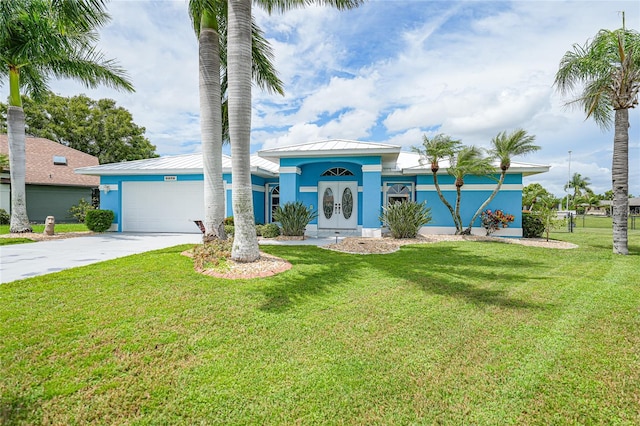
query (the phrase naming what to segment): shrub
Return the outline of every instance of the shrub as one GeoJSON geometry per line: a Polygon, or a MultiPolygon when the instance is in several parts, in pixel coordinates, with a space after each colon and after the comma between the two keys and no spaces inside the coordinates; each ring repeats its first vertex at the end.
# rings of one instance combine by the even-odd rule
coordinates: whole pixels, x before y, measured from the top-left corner
{"type": "Polygon", "coordinates": [[[88,210],[85,219],[85,223],[88,229],[95,232],[104,232],[109,229],[115,217],[114,212],[110,210],[92,209],[94,210],[88,210]]]}
{"type": "Polygon", "coordinates": [[[509,223],[513,222],[515,218],[513,215],[503,213],[502,210],[498,210],[494,211],[490,210],[485,210],[481,215],[481,221],[482,225],[486,230],[486,234],[487,236],[491,234],[499,229],[508,227],[509,223]]]}
{"type": "Polygon", "coordinates": [[[282,230],[282,234],[286,236],[303,236],[307,225],[314,219],[317,217],[317,213],[307,207],[300,201],[286,203],[282,206],[277,207],[273,215],[273,219],[281,224],[282,230]]]}
{"type": "Polygon", "coordinates": [[[223,240],[215,239],[203,244],[195,246],[193,252],[194,267],[198,270],[202,270],[211,267],[216,267],[224,264],[231,255],[233,240],[231,239],[223,240]]]}
{"type": "Polygon", "coordinates": [[[10,217],[9,213],[5,210],[4,209],[0,209],[0,225],[6,225],[10,223],[10,217]]]}
{"type": "Polygon", "coordinates": [[[256,231],[256,235],[258,236],[262,236],[263,232],[263,229],[264,225],[260,224],[256,224],[255,227],[256,231]]]}
{"type": "Polygon", "coordinates": [[[233,216],[230,216],[224,219],[224,225],[227,225],[234,226],[234,220],[233,216]]]}
{"type": "Polygon", "coordinates": [[[233,225],[225,225],[224,228],[225,232],[228,237],[233,237],[234,235],[234,229],[235,229],[233,225]]]}
{"type": "Polygon", "coordinates": [[[88,202],[82,197],[77,204],[71,207],[68,211],[69,215],[80,223],[84,223],[85,221],[86,215],[88,211],[96,209],[92,204],[88,202]]]}
{"type": "Polygon", "coordinates": [[[393,238],[415,238],[421,227],[431,221],[431,209],[426,207],[426,202],[419,203],[411,201],[391,204],[383,208],[383,212],[380,218],[382,222],[389,230],[393,238]]]}
{"type": "Polygon", "coordinates": [[[538,215],[530,213],[523,213],[522,219],[523,235],[524,238],[542,238],[545,228],[544,224],[542,220],[538,215]]]}
{"type": "Polygon", "coordinates": [[[265,238],[274,238],[280,235],[280,229],[277,224],[273,223],[268,224],[262,225],[262,233],[261,235],[265,238]]]}

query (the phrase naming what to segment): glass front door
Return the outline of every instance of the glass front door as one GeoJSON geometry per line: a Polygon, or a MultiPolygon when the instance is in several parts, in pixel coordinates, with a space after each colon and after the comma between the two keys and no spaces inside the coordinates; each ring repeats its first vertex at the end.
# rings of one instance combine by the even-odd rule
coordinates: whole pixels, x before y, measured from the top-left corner
{"type": "Polygon", "coordinates": [[[320,211],[318,217],[318,226],[322,229],[357,229],[357,182],[318,182],[318,191],[320,211]]]}

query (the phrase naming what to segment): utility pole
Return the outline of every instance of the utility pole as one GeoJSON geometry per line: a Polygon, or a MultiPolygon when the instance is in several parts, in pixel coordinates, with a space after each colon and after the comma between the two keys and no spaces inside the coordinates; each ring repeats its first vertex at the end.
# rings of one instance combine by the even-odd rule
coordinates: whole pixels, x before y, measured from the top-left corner
{"type": "Polygon", "coordinates": [[[569,156],[568,167],[568,176],[567,195],[566,210],[569,211],[570,187],[571,189],[571,156],[572,152],[570,149],[568,152],[569,156]]]}

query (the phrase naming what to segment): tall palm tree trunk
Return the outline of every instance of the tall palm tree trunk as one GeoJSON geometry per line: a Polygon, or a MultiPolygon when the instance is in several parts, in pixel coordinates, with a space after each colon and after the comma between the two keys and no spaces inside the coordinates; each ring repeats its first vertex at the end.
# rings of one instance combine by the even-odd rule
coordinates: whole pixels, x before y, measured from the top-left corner
{"type": "Polygon", "coordinates": [[[628,255],[628,178],[628,129],[629,125],[627,109],[617,109],[615,112],[615,131],[613,148],[612,179],[613,200],[612,205],[613,233],[613,254],[619,254],[628,255]]]}
{"type": "Polygon", "coordinates": [[[11,189],[11,209],[10,232],[15,233],[19,233],[32,232],[27,213],[26,206],[26,188],[25,184],[26,176],[25,122],[25,115],[22,107],[9,105],[7,112],[7,125],[10,167],[11,189]]]}
{"type": "Polygon", "coordinates": [[[460,214],[461,192],[461,187],[463,186],[456,183],[456,198],[455,213],[456,231],[456,235],[461,235],[463,231],[462,228],[462,222],[460,214]]]}
{"type": "Polygon", "coordinates": [[[205,11],[202,18],[202,23],[199,38],[199,89],[201,118],[200,116],[204,179],[205,233],[202,240],[207,241],[214,238],[226,239],[224,228],[225,209],[224,202],[224,184],[222,176],[222,120],[221,101],[219,35],[216,29],[217,25],[215,18],[205,11]]]}
{"type": "Polygon", "coordinates": [[[443,203],[449,210],[454,221],[454,224],[456,228],[456,234],[459,228],[460,230],[462,226],[459,222],[454,209],[444,196],[439,185],[437,174],[437,170],[433,173],[434,185],[436,188],[437,193],[440,199],[443,203]]]}
{"type": "Polygon", "coordinates": [[[232,199],[235,229],[232,253],[232,259],[241,262],[253,262],[260,257],[259,248],[255,228],[255,223],[250,165],[251,94],[251,68],[252,64],[251,29],[251,0],[230,0],[228,4],[228,87],[229,127],[231,144],[232,166],[232,199]]]}
{"type": "Polygon", "coordinates": [[[482,212],[490,203],[493,200],[500,190],[505,178],[506,174],[506,170],[502,170],[498,183],[496,187],[490,195],[482,204],[476,211],[473,216],[469,223],[468,227],[464,230],[463,234],[467,235],[471,235],[471,231],[474,223],[478,217],[482,212]]]}

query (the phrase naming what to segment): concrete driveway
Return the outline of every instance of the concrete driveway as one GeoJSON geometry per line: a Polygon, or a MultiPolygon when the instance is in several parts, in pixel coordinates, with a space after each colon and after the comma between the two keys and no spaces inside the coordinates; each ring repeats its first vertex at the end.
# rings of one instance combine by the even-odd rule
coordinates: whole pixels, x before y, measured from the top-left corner
{"type": "Polygon", "coordinates": [[[106,233],[95,235],[56,240],[43,241],[32,243],[0,246],[0,284],[46,274],[80,266],[182,244],[197,243],[201,241],[201,234],[169,234],[106,233]]]}

